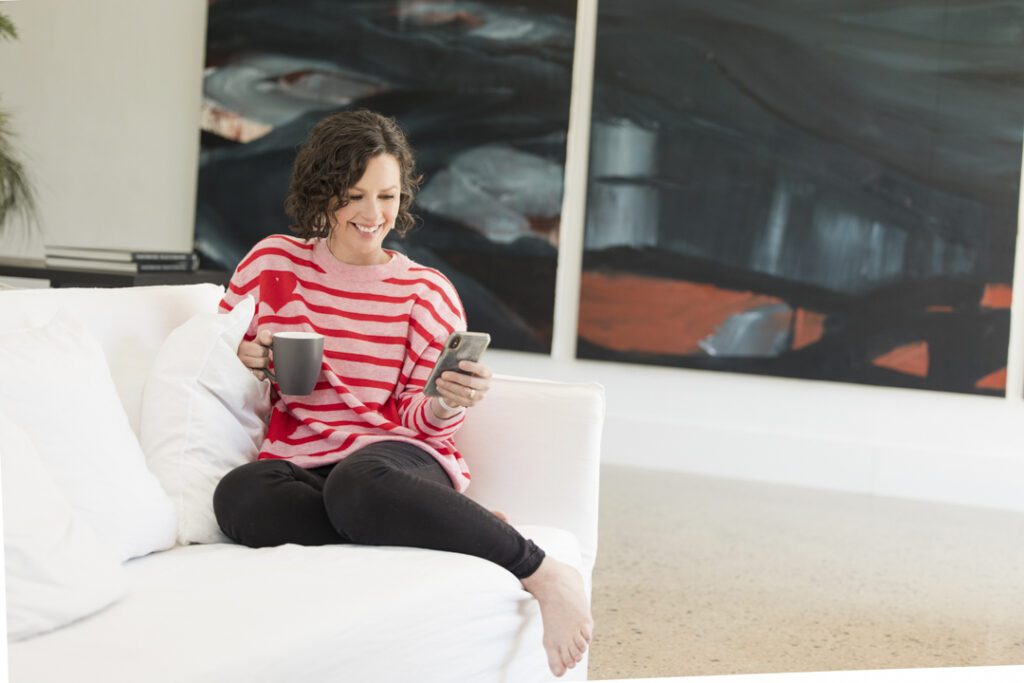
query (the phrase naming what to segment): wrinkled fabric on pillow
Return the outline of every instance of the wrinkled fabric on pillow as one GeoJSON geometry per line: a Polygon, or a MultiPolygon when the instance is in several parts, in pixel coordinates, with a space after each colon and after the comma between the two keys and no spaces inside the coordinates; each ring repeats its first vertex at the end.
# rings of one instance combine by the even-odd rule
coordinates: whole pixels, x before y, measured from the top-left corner
{"type": "Polygon", "coordinates": [[[173,331],[161,347],[144,388],[141,418],[140,438],[147,462],[174,503],[178,521],[177,539],[180,544],[228,542],[215,520],[212,502],[214,489],[222,477],[231,469],[256,459],[270,408],[269,382],[257,380],[237,356],[237,349],[253,317],[255,302],[250,296],[229,313],[199,313],[173,331]]]}
{"type": "Polygon", "coordinates": [[[94,529],[100,540],[111,547],[121,561],[174,546],[176,521],[173,506],[154,475],[147,469],[142,451],[121,403],[100,344],[88,329],[68,312],[61,310],[45,325],[0,334],[0,367],[4,368],[0,389],[0,409],[30,435],[42,462],[75,511],[94,529]]]}
{"type": "Polygon", "coordinates": [[[94,530],[76,514],[39,459],[32,441],[28,434],[0,411],[0,475],[2,479],[4,544],[8,641],[15,641],[54,629],[99,611],[119,599],[126,592],[122,566],[111,550],[98,540],[94,530]]]}

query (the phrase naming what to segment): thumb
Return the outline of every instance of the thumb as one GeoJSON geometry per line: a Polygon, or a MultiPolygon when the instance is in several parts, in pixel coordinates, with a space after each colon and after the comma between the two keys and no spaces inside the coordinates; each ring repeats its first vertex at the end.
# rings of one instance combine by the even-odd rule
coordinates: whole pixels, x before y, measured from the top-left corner
{"type": "Polygon", "coordinates": [[[270,346],[273,341],[273,335],[271,331],[267,329],[262,329],[257,333],[256,341],[260,344],[264,346],[270,346]]]}

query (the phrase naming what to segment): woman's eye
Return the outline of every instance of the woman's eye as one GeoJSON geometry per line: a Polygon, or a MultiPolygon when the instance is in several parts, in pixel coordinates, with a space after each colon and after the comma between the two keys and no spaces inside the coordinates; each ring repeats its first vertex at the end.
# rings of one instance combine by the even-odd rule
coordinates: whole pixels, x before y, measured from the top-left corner
{"type": "Polygon", "coordinates": [[[389,200],[394,199],[394,195],[389,195],[383,195],[382,194],[381,199],[389,200]]]}
{"type": "Polygon", "coordinates": [[[347,199],[351,202],[352,201],[359,201],[363,198],[362,197],[361,195],[352,195],[347,199]]]}

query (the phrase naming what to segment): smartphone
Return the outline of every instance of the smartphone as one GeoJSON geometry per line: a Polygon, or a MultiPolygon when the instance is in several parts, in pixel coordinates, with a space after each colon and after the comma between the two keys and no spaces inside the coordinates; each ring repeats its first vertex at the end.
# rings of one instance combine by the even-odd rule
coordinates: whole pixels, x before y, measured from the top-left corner
{"type": "Polygon", "coordinates": [[[440,396],[435,383],[442,373],[449,371],[458,371],[458,365],[460,361],[467,360],[475,362],[479,361],[490,342],[490,335],[486,333],[456,331],[449,336],[439,358],[427,380],[424,391],[427,396],[440,396]]]}

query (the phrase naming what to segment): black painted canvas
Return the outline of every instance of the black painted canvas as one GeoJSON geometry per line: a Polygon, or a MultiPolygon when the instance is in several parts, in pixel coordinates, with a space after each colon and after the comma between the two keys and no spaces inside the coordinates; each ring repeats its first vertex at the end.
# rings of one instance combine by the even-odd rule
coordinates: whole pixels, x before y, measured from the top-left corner
{"type": "Polygon", "coordinates": [[[413,144],[424,183],[412,211],[422,222],[408,238],[385,241],[385,247],[403,251],[419,263],[440,269],[458,287],[472,329],[490,333],[495,347],[534,351],[550,350],[557,254],[577,6],[573,0],[515,2],[492,0],[470,2],[315,0],[217,0],[209,5],[196,233],[198,248],[206,266],[233,269],[251,246],[265,235],[288,232],[283,204],[295,151],[314,123],[331,112],[364,107],[395,117],[413,144]]]}
{"type": "Polygon", "coordinates": [[[804,0],[600,0],[578,354],[587,358],[992,395],[1004,394],[1024,120],[1024,4],[960,0],[810,1],[804,0]]]}

